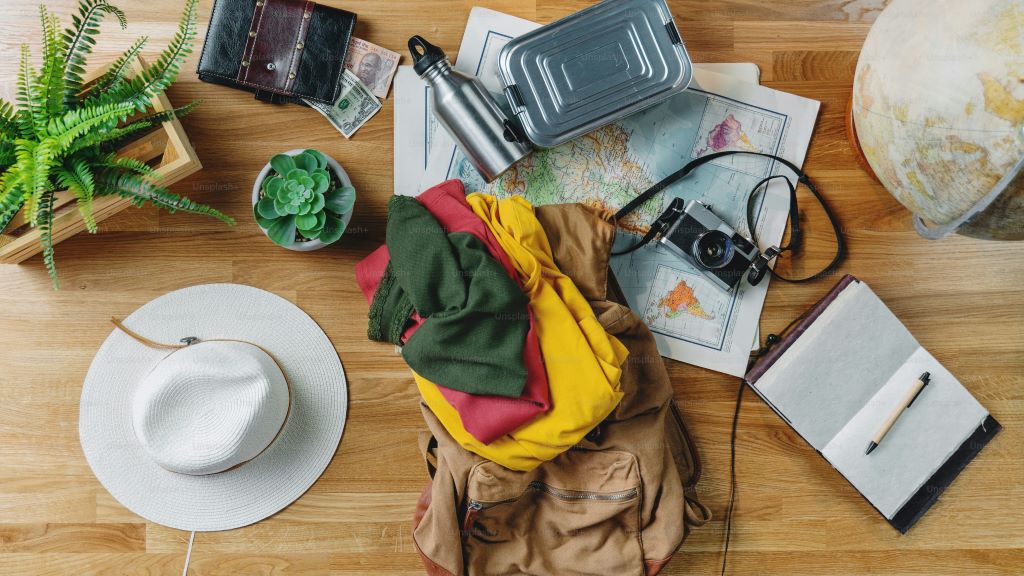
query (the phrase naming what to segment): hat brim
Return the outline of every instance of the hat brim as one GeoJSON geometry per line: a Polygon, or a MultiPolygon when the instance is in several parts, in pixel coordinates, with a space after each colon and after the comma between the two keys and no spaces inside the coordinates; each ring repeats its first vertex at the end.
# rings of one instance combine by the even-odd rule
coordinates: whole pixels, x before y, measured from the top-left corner
{"type": "Polygon", "coordinates": [[[168,351],[148,348],[117,329],[102,344],[88,371],[82,391],[79,419],[80,442],[91,469],[110,494],[128,509],[150,521],[174,528],[192,531],[216,531],[243,527],[273,515],[300,497],[318,479],[333,458],[342,435],[347,415],[347,386],[342,364],[332,343],[313,319],[292,303],[267,291],[237,284],[209,284],[181,289],[156,298],[123,320],[126,327],[154,341],[173,343],[184,337],[237,339],[257,344],[272,354],[281,366],[292,388],[291,411],[279,436],[265,451],[237,468],[206,476],[192,476],[171,472],[157,465],[140,445],[132,428],[131,409],[133,388],[168,351]]]}

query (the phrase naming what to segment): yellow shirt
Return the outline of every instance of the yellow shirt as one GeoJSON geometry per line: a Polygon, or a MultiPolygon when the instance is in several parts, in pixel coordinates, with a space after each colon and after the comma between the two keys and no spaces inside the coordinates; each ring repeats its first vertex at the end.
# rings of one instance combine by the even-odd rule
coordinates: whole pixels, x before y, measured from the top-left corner
{"type": "Polygon", "coordinates": [[[476,193],[466,197],[474,212],[486,223],[513,263],[529,298],[548,379],[552,410],[486,446],[466,431],[456,410],[444,399],[436,385],[414,373],[415,380],[423,399],[455,440],[468,450],[513,470],[529,471],[573,446],[613,411],[623,396],[619,383],[622,365],[628,354],[627,349],[601,326],[587,301],[569,277],[561,273],[555,264],[547,237],[529,202],[519,196],[498,200],[492,196],[476,193]]]}

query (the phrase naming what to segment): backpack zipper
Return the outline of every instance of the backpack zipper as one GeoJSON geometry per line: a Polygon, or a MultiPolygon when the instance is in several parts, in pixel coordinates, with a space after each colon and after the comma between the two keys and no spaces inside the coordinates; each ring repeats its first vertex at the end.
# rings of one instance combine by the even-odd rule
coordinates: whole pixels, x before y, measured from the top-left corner
{"type": "Polygon", "coordinates": [[[481,502],[470,499],[467,505],[467,509],[464,515],[462,530],[463,539],[469,536],[474,525],[476,515],[482,510],[491,508],[500,505],[513,502],[519,499],[519,497],[493,502],[481,502]]]}
{"type": "Polygon", "coordinates": [[[529,488],[535,490],[546,493],[560,499],[572,501],[580,500],[603,501],[618,501],[627,500],[637,496],[639,490],[635,488],[618,492],[605,494],[558,489],[537,481],[529,483],[529,488]]]}
{"type": "MultiPolygon", "coordinates": [[[[533,481],[527,486],[527,490],[532,490],[544,493],[566,501],[625,501],[636,497],[639,493],[637,488],[606,494],[558,489],[538,481],[533,481]]],[[[463,536],[468,536],[475,522],[476,515],[481,511],[519,500],[522,495],[516,497],[492,502],[485,502],[469,499],[463,523],[463,536]]]]}
{"type": "Polygon", "coordinates": [[[468,510],[477,511],[512,502],[519,499],[522,496],[518,497],[512,498],[494,502],[482,502],[470,499],[467,508],[468,510]]]}
{"type": "MultiPolygon", "coordinates": [[[[600,493],[566,490],[552,487],[539,481],[533,481],[528,485],[527,489],[546,493],[560,499],[572,501],[579,500],[604,501],[618,501],[627,500],[634,497],[638,494],[638,488],[633,488],[618,492],[604,494],[600,493]]],[[[467,510],[478,511],[513,502],[521,498],[521,495],[516,497],[493,502],[482,502],[470,499],[467,506],[467,510]]]]}

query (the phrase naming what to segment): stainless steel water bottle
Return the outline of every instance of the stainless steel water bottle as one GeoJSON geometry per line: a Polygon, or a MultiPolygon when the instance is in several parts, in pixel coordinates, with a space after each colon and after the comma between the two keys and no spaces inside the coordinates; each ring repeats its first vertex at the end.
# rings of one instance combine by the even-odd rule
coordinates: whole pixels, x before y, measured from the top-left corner
{"type": "Polygon", "coordinates": [[[448,131],[467,158],[487,182],[492,182],[517,162],[531,153],[533,148],[518,126],[511,121],[499,107],[492,96],[478,79],[453,69],[445,53],[419,36],[413,36],[408,42],[416,73],[432,87],[432,111],[439,122],[448,131]]]}

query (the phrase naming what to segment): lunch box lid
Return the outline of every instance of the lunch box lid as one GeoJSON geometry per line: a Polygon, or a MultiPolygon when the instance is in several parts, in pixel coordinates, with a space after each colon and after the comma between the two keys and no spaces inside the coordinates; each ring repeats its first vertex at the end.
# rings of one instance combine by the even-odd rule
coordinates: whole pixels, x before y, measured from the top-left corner
{"type": "Polygon", "coordinates": [[[658,103],[687,88],[692,76],[692,64],[665,0],[606,0],[588,8],[514,39],[504,46],[499,55],[498,68],[512,111],[519,119],[529,139],[541,147],[553,147],[658,103]]]}

